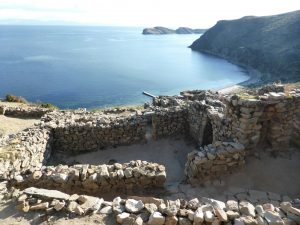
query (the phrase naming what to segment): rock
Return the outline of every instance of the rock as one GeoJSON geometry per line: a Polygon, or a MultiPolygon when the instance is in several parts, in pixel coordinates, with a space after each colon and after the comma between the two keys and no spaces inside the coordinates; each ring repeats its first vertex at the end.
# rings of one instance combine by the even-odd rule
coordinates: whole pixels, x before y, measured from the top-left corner
{"type": "Polygon", "coordinates": [[[123,220],[128,217],[130,216],[130,214],[126,212],[124,212],[122,213],[117,215],[116,219],[119,224],[122,224],[123,220]]]}
{"type": "Polygon", "coordinates": [[[268,225],[268,223],[260,216],[259,215],[256,219],[256,220],[258,224],[259,225],[268,225]]]}
{"type": "Polygon", "coordinates": [[[27,199],[27,195],[25,194],[23,194],[18,197],[18,202],[22,202],[26,200],[27,199]]]}
{"type": "Polygon", "coordinates": [[[135,225],[143,225],[143,219],[142,218],[138,216],[135,221],[134,224],[135,225]]]}
{"type": "Polygon", "coordinates": [[[150,214],[158,210],[158,207],[153,203],[146,203],[144,206],[145,208],[150,214]]]}
{"type": "Polygon", "coordinates": [[[70,198],[70,195],[64,193],[56,190],[51,190],[35,188],[36,187],[29,187],[31,188],[26,188],[24,191],[25,194],[35,196],[42,198],[51,199],[67,200],[70,198]]]}
{"type": "Polygon", "coordinates": [[[238,218],[234,220],[234,225],[245,225],[244,221],[240,218],[238,218]]]}
{"type": "Polygon", "coordinates": [[[112,206],[107,206],[103,208],[98,212],[101,214],[112,214],[113,213],[112,206]]]}
{"type": "Polygon", "coordinates": [[[184,218],[180,217],[178,219],[178,224],[181,225],[192,225],[192,223],[188,218],[184,218]]]}
{"type": "Polygon", "coordinates": [[[167,217],[166,218],[165,225],[177,225],[178,221],[178,218],[175,216],[169,216],[167,217]]]}
{"type": "Polygon", "coordinates": [[[148,225],[163,225],[165,222],[165,217],[159,212],[155,212],[151,214],[149,218],[148,225]]]}
{"type": "Polygon", "coordinates": [[[257,219],[255,219],[251,216],[244,216],[239,218],[244,222],[245,225],[257,225],[258,224],[256,220],[257,219]]]}
{"type": "Polygon", "coordinates": [[[42,203],[38,203],[34,205],[30,206],[30,210],[44,210],[48,208],[49,206],[49,202],[44,202],[42,203]]]}
{"type": "Polygon", "coordinates": [[[175,200],[177,201],[169,201],[168,200],[167,205],[163,212],[169,216],[175,216],[180,208],[180,200],[175,200]]]}
{"type": "Polygon", "coordinates": [[[123,218],[123,223],[121,224],[126,225],[134,225],[135,221],[136,221],[135,217],[132,217],[132,214],[131,216],[124,219],[123,218]]]}
{"type": "Polygon", "coordinates": [[[240,217],[240,214],[238,212],[229,210],[229,211],[226,212],[227,216],[229,220],[233,220],[240,217]]]}
{"type": "Polygon", "coordinates": [[[284,225],[284,223],[282,219],[281,218],[278,213],[270,211],[267,211],[263,213],[263,217],[265,218],[269,225],[284,225]]]}
{"type": "Polygon", "coordinates": [[[288,212],[298,216],[300,216],[300,209],[298,209],[294,207],[292,207],[291,203],[287,202],[282,202],[280,205],[281,209],[287,213],[288,212]]]}
{"type": "Polygon", "coordinates": [[[248,216],[247,215],[254,217],[255,217],[255,207],[250,203],[246,201],[241,201],[239,205],[239,207],[241,214],[248,216]]]}
{"type": "Polygon", "coordinates": [[[256,212],[261,215],[262,213],[263,215],[264,211],[263,206],[259,205],[258,204],[255,208],[256,212]]]}
{"type": "Polygon", "coordinates": [[[195,210],[200,206],[200,202],[199,202],[198,198],[193,198],[195,199],[190,200],[188,203],[187,207],[193,210],[195,210]]]}
{"type": "Polygon", "coordinates": [[[225,211],[218,206],[220,205],[215,202],[213,202],[212,205],[214,208],[215,213],[218,218],[221,222],[226,222],[228,219],[227,215],[225,211]]]}
{"type": "Polygon", "coordinates": [[[69,201],[75,201],[79,199],[77,198],[81,197],[77,194],[74,194],[70,196],[69,201]]]}
{"type": "Polygon", "coordinates": [[[30,206],[28,202],[27,201],[23,201],[21,204],[17,205],[17,209],[24,212],[28,212],[30,208],[30,206]]]}
{"type": "Polygon", "coordinates": [[[194,216],[194,225],[201,225],[204,220],[204,215],[202,209],[200,207],[195,211],[194,216]]]}
{"type": "Polygon", "coordinates": [[[67,207],[67,211],[71,212],[71,213],[75,212],[75,210],[78,205],[78,203],[74,201],[73,201],[69,202],[69,203],[67,207]]]}
{"type": "Polygon", "coordinates": [[[226,203],[226,208],[228,212],[229,210],[232,211],[238,212],[239,210],[238,202],[233,200],[228,200],[226,203]]]}
{"type": "Polygon", "coordinates": [[[143,209],[144,207],[144,205],[142,201],[140,200],[128,199],[127,201],[126,199],[125,207],[127,211],[133,213],[137,213],[143,209]]]}
{"type": "Polygon", "coordinates": [[[60,202],[59,200],[54,206],[54,208],[57,212],[58,211],[62,210],[65,206],[65,202],[63,201],[60,202]]]}
{"type": "Polygon", "coordinates": [[[84,203],[80,205],[81,207],[84,211],[84,213],[87,213],[89,211],[98,211],[100,209],[103,202],[103,199],[100,199],[96,197],[89,196],[83,195],[85,196],[80,196],[82,202],[83,201],[84,203]]]}
{"type": "Polygon", "coordinates": [[[209,223],[212,223],[215,218],[212,212],[210,211],[205,211],[204,214],[204,220],[209,223]]]}
{"type": "Polygon", "coordinates": [[[274,211],[275,209],[274,205],[269,203],[265,203],[267,204],[263,204],[263,209],[266,211],[274,211]]]}
{"type": "Polygon", "coordinates": [[[83,215],[84,214],[84,210],[78,205],[77,205],[74,210],[74,212],[78,215],[83,215]]]}
{"type": "Polygon", "coordinates": [[[195,220],[194,219],[194,211],[190,210],[188,210],[188,219],[191,221],[195,220]]]}
{"type": "Polygon", "coordinates": [[[141,200],[144,204],[148,203],[152,203],[156,205],[158,208],[160,204],[164,203],[164,200],[158,198],[150,197],[143,197],[135,196],[131,196],[127,198],[129,199],[133,199],[138,201],[141,200]]]}

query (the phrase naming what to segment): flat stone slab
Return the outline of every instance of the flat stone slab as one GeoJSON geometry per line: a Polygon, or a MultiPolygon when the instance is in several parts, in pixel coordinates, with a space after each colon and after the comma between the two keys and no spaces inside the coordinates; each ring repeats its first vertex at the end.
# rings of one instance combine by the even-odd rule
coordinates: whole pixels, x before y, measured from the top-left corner
{"type": "Polygon", "coordinates": [[[39,188],[31,187],[24,190],[25,195],[26,194],[36,196],[42,198],[54,199],[67,200],[70,198],[70,195],[64,193],[56,190],[41,189],[39,188]]]}

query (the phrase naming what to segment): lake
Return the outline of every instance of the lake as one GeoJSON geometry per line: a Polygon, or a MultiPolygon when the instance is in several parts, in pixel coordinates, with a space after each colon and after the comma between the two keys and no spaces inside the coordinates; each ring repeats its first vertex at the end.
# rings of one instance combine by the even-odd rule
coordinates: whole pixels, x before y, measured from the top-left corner
{"type": "Polygon", "coordinates": [[[93,108],[110,106],[140,104],[149,101],[148,97],[143,96],[141,92],[146,91],[156,95],[174,95],[183,90],[202,89],[217,89],[238,83],[248,79],[247,71],[224,60],[193,51],[187,47],[201,35],[141,35],[142,28],[106,27],[52,26],[0,26],[0,96],[3,97],[8,93],[22,96],[32,102],[49,102],[61,108],[93,108]]]}

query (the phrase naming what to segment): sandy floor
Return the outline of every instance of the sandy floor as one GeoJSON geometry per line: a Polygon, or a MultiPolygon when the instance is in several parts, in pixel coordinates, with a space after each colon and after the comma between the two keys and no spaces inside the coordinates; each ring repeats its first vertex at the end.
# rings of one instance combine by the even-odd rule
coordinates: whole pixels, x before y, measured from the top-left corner
{"type": "Polygon", "coordinates": [[[21,119],[8,117],[1,115],[0,116],[0,137],[2,133],[2,135],[5,135],[14,134],[23,130],[34,125],[34,123],[38,122],[40,120],[32,119],[21,119]]]}

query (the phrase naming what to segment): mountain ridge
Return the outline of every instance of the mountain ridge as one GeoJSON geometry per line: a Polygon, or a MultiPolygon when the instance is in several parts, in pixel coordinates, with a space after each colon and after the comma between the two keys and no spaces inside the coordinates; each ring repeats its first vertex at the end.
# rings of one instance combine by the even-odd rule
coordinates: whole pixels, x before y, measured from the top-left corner
{"type": "Polygon", "coordinates": [[[198,39],[190,46],[192,50],[208,53],[225,59],[231,62],[256,69],[262,72],[264,80],[280,80],[285,81],[296,80],[300,80],[300,10],[296,11],[277,15],[259,17],[253,16],[248,16],[233,20],[224,20],[218,21],[216,25],[209,29],[198,39]]]}

